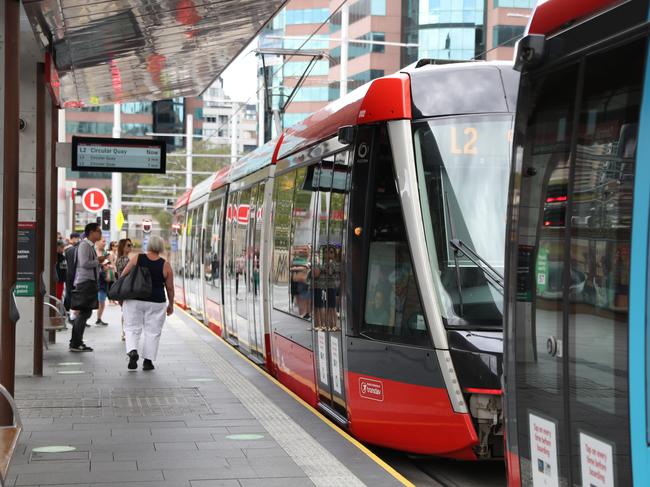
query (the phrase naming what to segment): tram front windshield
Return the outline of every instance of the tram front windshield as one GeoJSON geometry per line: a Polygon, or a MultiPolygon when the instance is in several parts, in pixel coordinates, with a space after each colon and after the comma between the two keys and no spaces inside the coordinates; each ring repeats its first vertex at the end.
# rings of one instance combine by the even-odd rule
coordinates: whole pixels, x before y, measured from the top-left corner
{"type": "Polygon", "coordinates": [[[481,115],[431,119],[414,123],[413,129],[419,188],[430,260],[444,320],[449,327],[479,327],[493,328],[502,326],[503,284],[506,215],[512,132],[512,115],[481,115]]]}

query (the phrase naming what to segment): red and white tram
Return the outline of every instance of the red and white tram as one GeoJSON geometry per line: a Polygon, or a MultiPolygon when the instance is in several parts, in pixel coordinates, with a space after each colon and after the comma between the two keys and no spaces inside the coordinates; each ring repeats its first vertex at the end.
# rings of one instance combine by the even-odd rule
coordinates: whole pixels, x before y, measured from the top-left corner
{"type": "Polygon", "coordinates": [[[466,63],[437,66],[426,65],[375,80],[334,102],[184,195],[175,206],[173,258],[179,303],[306,400],[363,441],[404,451],[470,460],[503,456],[501,391],[504,240],[513,115],[519,75],[506,63],[466,63]]]}

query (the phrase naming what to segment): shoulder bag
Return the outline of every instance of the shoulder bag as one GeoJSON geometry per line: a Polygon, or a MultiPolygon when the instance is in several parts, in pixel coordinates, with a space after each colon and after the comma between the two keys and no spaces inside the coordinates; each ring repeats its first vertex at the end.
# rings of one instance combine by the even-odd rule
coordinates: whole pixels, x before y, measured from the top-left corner
{"type": "Polygon", "coordinates": [[[152,282],[149,268],[139,265],[139,257],[138,264],[126,275],[120,276],[116,282],[111,287],[108,292],[108,298],[112,300],[119,301],[134,299],[142,299],[150,297],[152,292],[152,282]]]}
{"type": "MultiPolygon", "coordinates": [[[[74,285],[70,294],[70,309],[76,310],[87,311],[98,309],[98,280],[97,269],[93,268],[94,280],[86,280],[74,285]]],[[[74,269],[76,274],[77,261],[79,246],[73,256],[74,262],[74,269]]],[[[75,277],[73,275],[73,283],[75,277]]],[[[94,247],[92,251],[94,254],[94,247]]]]}
{"type": "Polygon", "coordinates": [[[92,310],[98,308],[98,285],[96,280],[86,280],[88,281],[83,281],[77,284],[72,291],[70,297],[70,308],[76,310],[92,310]]]}

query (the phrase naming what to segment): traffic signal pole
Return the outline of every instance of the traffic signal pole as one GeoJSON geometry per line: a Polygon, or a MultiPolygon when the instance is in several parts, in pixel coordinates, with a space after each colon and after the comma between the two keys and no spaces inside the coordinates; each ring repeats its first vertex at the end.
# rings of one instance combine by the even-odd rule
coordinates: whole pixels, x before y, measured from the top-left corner
{"type": "MultiPolygon", "coordinates": [[[[120,230],[117,225],[118,219],[118,215],[121,210],[122,202],[122,172],[112,172],[111,209],[111,240],[118,241],[120,238],[120,230]]],[[[113,138],[121,138],[121,105],[117,102],[114,106],[113,138]]]]}

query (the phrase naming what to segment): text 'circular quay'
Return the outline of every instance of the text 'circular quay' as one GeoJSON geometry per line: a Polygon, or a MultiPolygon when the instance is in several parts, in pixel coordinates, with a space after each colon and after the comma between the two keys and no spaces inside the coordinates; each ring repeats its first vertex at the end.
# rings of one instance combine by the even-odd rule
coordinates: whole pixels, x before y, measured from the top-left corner
{"type": "Polygon", "coordinates": [[[650,0],[1,0],[0,5],[0,411],[0,486],[46,487],[391,487],[649,487],[650,475],[650,0]]]}

